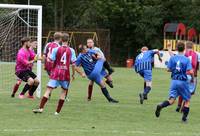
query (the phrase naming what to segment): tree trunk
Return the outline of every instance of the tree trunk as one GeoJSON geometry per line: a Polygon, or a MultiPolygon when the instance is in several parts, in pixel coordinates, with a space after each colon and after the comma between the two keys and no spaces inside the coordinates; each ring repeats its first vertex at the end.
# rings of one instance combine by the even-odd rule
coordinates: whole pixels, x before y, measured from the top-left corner
{"type": "Polygon", "coordinates": [[[58,7],[57,3],[58,5],[57,0],[54,0],[54,29],[57,30],[58,28],[58,20],[57,22],[58,17],[56,16],[58,16],[57,11],[58,13],[58,7]]]}
{"type": "Polygon", "coordinates": [[[60,14],[60,30],[63,30],[64,26],[64,0],[61,0],[61,6],[60,11],[61,9],[60,14]]]}

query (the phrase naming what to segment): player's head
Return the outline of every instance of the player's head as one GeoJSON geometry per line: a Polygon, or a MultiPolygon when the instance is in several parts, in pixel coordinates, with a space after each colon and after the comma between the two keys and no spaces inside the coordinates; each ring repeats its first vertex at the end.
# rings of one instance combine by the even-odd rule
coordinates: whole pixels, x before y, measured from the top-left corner
{"type": "Polygon", "coordinates": [[[186,43],[186,49],[189,50],[193,49],[193,42],[190,41],[186,43]]]}
{"type": "Polygon", "coordinates": [[[80,44],[78,47],[79,53],[86,53],[87,51],[87,46],[85,45],[80,44]]]}
{"type": "Polygon", "coordinates": [[[31,38],[29,44],[30,44],[30,48],[34,49],[37,48],[37,39],[33,38],[31,38]]]}
{"type": "Polygon", "coordinates": [[[68,44],[69,40],[69,34],[67,33],[63,33],[62,36],[62,42],[66,44],[68,44]]]}
{"type": "Polygon", "coordinates": [[[94,40],[92,38],[88,38],[87,41],[87,47],[89,48],[93,48],[94,46],[94,40]]]}
{"type": "Polygon", "coordinates": [[[141,53],[142,52],[148,51],[148,47],[147,46],[143,46],[141,49],[141,53]]]}
{"type": "Polygon", "coordinates": [[[24,47],[29,48],[30,47],[30,43],[29,45],[30,38],[26,37],[23,37],[21,40],[21,45],[24,47]]]}
{"type": "Polygon", "coordinates": [[[60,42],[62,41],[62,33],[60,32],[55,32],[54,35],[54,40],[60,42]]]}
{"type": "Polygon", "coordinates": [[[178,52],[182,53],[183,51],[184,53],[185,48],[185,44],[182,42],[178,42],[177,44],[177,48],[176,46],[178,52]]]}

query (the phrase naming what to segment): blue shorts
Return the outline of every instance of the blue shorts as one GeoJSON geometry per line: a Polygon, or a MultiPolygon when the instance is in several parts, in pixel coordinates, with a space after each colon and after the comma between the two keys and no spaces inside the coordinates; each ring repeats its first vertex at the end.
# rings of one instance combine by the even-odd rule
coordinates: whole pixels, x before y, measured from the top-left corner
{"type": "Polygon", "coordinates": [[[197,83],[197,78],[195,76],[194,81],[195,82],[191,82],[192,78],[191,75],[187,75],[187,79],[189,80],[187,80],[189,87],[190,93],[193,94],[194,94],[196,89],[197,83]]]}
{"type": "Polygon", "coordinates": [[[142,70],[137,73],[141,74],[139,75],[143,77],[145,81],[152,81],[152,70],[142,70]]]}
{"type": "Polygon", "coordinates": [[[67,90],[69,87],[69,82],[67,81],[62,81],[50,79],[50,80],[47,85],[49,87],[54,88],[58,88],[56,87],[60,86],[64,89],[67,90]]]}
{"type": "Polygon", "coordinates": [[[99,85],[100,85],[100,84],[104,77],[108,75],[104,68],[103,67],[104,60],[101,59],[97,61],[93,70],[90,74],[89,76],[88,74],[88,78],[93,81],[99,85]]]}
{"type": "Polygon", "coordinates": [[[191,94],[189,90],[189,86],[187,81],[173,80],[172,79],[169,93],[169,98],[173,98],[175,99],[179,96],[181,96],[185,101],[190,100],[191,94]]]}

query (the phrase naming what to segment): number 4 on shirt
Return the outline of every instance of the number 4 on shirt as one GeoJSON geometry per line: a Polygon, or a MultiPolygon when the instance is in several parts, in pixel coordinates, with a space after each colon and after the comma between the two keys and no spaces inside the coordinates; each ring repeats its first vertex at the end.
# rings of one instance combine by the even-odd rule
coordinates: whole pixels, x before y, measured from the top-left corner
{"type": "Polygon", "coordinates": [[[64,52],[64,54],[62,56],[60,61],[64,64],[66,64],[66,52],[64,52]]]}

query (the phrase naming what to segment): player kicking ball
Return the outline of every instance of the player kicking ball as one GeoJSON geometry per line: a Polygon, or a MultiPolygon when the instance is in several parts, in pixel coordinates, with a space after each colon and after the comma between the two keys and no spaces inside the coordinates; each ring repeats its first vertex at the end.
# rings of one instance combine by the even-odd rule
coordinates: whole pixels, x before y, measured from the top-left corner
{"type": "Polygon", "coordinates": [[[194,74],[192,68],[192,66],[189,59],[185,56],[184,57],[185,44],[181,42],[178,42],[177,45],[178,54],[174,56],[171,57],[168,64],[168,71],[171,72],[171,82],[169,94],[169,100],[167,100],[158,105],[157,106],[155,113],[156,117],[159,117],[162,109],[173,104],[178,96],[181,96],[185,102],[184,104],[183,111],[182,121],[185,122],[187,121],[187,117],[189,113],[189,107],[191,94],[190,93],[189,86],[187,82],[187,75],[191,75],[193,79],[194,78],[194,74]]]}
{"type": "MultiPolygon", "coordinates": [[[[54,66],[50,75],[50,81],[48,82],[46,91],[44,95],[41,100],[39,108],[32,111],[35,113],[42,113],[44,109],[44,107],[48,100],[49,96],[49,95],[56,87],[61,86],[62,90],[60,96],[55,114],[56,115],[58,115],[60,112],[62,108],[65,101],[65,97],[67,92],[68,92],[68,89],[70,81],[70,64],[71,62],[73,66],[76,59],[76,55],[75,54],[68,45],[69,39],[69,35],[67,34],[63,34],[62,39],[62,41],[63,43],[61,47],[56,47],[58,48],[53,49],[52,53],[50,57],[51,60],[54,61],[54,66]]],[[[74,78],[74,75],[71,76],[74,78]]]]}
{"type": "MultiPolygon", "coordinates": [[[[78,67],[81,66],[82,66],[89,80],[96,83],[97,84],[101,87],[102,92],[108,101],[112,103],[118,103],[118,101],[112,98],[111,98],[103,80],[103,76],[104,78],[107,74],[105,70],[103,68],[103,64],[105,60],[101,58],[101,54],[100,56],[96,51],[92,50],[88,50],[86,45],[80,45],[79,48],[80,55],[78,57],[76,63],[75,63],[77,67],[76,66],[76,70],[80,75],[81,73],[78,67]]],[[[110,80],[111,82],[111,78],[108,74],[108,80],[110,80]]]]}
{"type": "MultiPolygon", "coordinates": [[[[101,58],[105,59],[103,66],[108,72],[108,75],[111,75],[114,71],[111,67],[107,60],[106,59],[103,52],[102,52],[100,48],[94,46],[94,42],[93,39],[89,38],[88,40],[87,38],[87,47],[90,49],[94,50],[99,54],[101,55],[101,58]]],[[[91,101],[92,94],[93,90],[93,86],[94,82],[90,81],[89,80],[88,91],[88,101],[91,101]]],[[[111,79],[111,81],[107,79],[105,82],[112,88],[114,87],[112,81],[111,79]]],[[[104,77],[107,78],[107,77],[108,76],[104,77]]]]}
{"type": "Polygon", "coordinates": [[[37,88],[39,84],[39,80],[38,80],[36,75],[33,73],[31,69],[35,60],[34,61],[35,56],[35,52],[34,54],[32,50],[30,50],[30,48],[31,44],[29,43],[30,39],[28,38],[22,38],[21,43],[22,44],[22,48],[18,51],[16,61],[16,65],[15,69],[17,77],[25,82],[27,82],[24,87],[22,91],[19,96],[20,100],[21,99],[25,98],[24,94],[29,90],[29,98],[33,98],[33,94],[37,88]]]}
{"type": "Polygon", "coordinates": [[[159,58],[159,59],[162,63],[162,60],[159,54],[159,51],[157,50],[148,50],[148,48],[146,47],[142,47],[141,52],[136,58],[135,63],[135,70],[137,74],[138,72],[140,76],[144,78],[144,88],[143,93],[141,93],[139,94],[140,102],[142,105],[144,100],[147,100],[147,96],[150,91],[151,91],[152,83],[152,64],[154,57],[155,54],[157,54],[159,58]]]}

